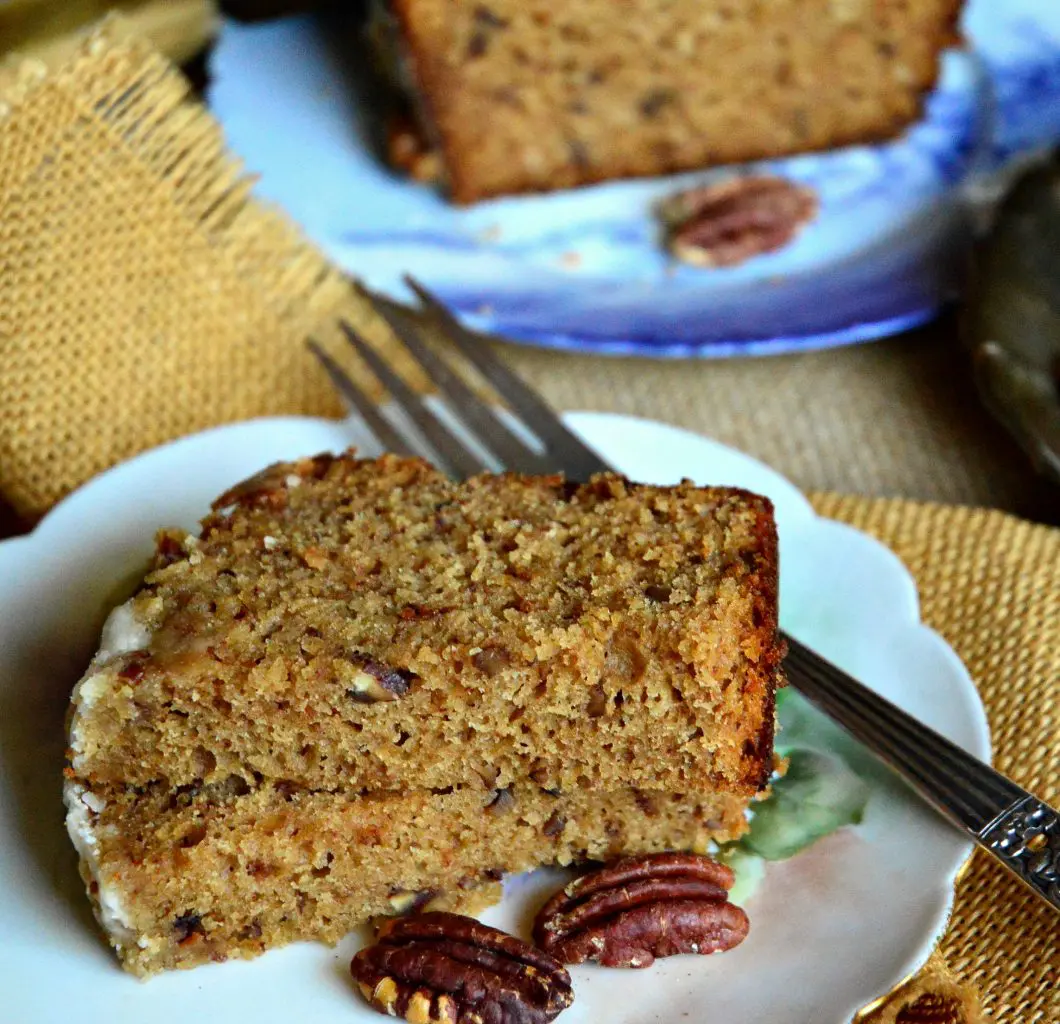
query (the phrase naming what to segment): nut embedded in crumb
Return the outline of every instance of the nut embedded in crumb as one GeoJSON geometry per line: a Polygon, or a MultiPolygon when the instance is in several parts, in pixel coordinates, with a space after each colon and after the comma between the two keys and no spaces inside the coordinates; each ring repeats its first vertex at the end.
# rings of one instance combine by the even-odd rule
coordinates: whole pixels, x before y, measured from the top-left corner
{"type": "Polygon", "coordinates": [[[414,678],[414,674],[404,669],[391,668],[369,659],[359,666],[353,677],[348,684],[347,695],[357,703],[371,703],[396,700],[404,696],[408,691],[414,678]]]}

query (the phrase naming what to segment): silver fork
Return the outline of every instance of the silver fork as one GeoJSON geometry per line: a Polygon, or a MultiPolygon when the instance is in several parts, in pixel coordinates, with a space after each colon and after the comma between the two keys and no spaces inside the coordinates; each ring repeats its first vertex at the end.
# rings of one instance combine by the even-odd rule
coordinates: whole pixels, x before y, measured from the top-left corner
{"type": "MultiPolygon", "coordinates": [[[[506,469],[527,473],[563,472],[573,480],[587,480],[592,474],[614,470],[563,424],[559,417],[486,346],[419,283],[407,280],[423,306],[415,314],[390,301],[369,296],[375,307],[434,384],[448,411],[478,445],[471,446],[436,412],[438,400],[424,401],[356,331],[344,322],[340,325],[346,337],[430,449],[435,459],[459,478],[492,468],[474,447],[485,449],[506,469]],[[515,430],[423,339],[421,323],[427,318],[492,387],[524,431],[515,430]],[[537,438],[539,448],[526,443],[523,431],[537,438]]],[[[1055,909],[1060,910],[1060,813],[869,689],[794,638],[787,636],[786,672],[793,686],[893,769],[946,818],[1007,867],[1055,909]]],[[[422,454],[422,446],[391,422],[325,350],[312,340],[309,344],[334,383],[385,449],[404,454],[422,454]]]]}

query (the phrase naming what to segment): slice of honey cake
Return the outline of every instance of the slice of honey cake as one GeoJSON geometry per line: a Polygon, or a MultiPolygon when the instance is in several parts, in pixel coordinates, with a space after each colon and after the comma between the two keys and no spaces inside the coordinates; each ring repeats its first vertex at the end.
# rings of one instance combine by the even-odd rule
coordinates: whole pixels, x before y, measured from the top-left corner
{"type": "Polygon", "coordinates": [[[128,969],[138,974],[258,952],[299,938],[334,940],[370,917],[433,905],[471,909],[497,897],[499,873],[543,865],[670,849],[703,851],[745,831],[747,804],[765,788],[773,766],[774,698],[782,649],[777,636],[777,543],[771,505],[763,498],[733,489],[636,485],[610,473],[576,485],[557,477],[481,476],[456,484],[419,459],[359,460],[350,453],[273,466],[220,496],[197,536],[163,532],[154,565],[138,594],[110,614],[99,651],[72,696],[66,781],[67,823],[98,918],[128,969]]]}
{"type": "Polygon", "coordinates": [[[76,783],[67,786],[68,826],[81,858],[81,869],[97,918],[126,970],[142,975],[236,957],[248,957],[302,938],[333,942],[372,917],[408,913],[428,907],[472,913],[499,899],[501,873],[554,864],[666,850],[707,850],[711,842],[737,836],[745,830],[744,799],[730,793],[692,797],[640,791],[548,793],[529,781],[494,794],[475,789],[360,795],[314,792],[282,784],[249,787],[236,778],[221,783],[167,790],[154,786],[141,793],[120,786],[88,790],[76,783]]]}
{"type": "Polygon", "coordinates": [[[559,189],[618,178],[652,176],[891,138],[919,117],[925,95],[936,84],[942,50],[956,40],[959,0],[627,0],[390,0],[371,33],[389,76],[415,116],[417,132],[399,132],[389,149],[396,165],[411,165],[418,176],[438,167],[455,202],[466,203],[506,194],[559,189]]]}
{"type": "Polygon", "coordinates": [[[580,486],[556,477],[481,476],[455,484],[422,460],[392,457],[361,461],[350,454],[274,466],[220,496],[198,537],[162,535],[155,567],[136,596],[110,616],[99,654],[74,692],[69,741],[71,774],[86,785],[199,786],[238,777],[249,785],[280,780],[315,790],[344,792],[469,787],[496,791],[526,778],[553,790],[637,788],[685,793],[758,793],[771,773],[775,691],[782,651],[777,636],[777,541],[769,500],[728,488],[641,486],[608,474],[580,486]]]}

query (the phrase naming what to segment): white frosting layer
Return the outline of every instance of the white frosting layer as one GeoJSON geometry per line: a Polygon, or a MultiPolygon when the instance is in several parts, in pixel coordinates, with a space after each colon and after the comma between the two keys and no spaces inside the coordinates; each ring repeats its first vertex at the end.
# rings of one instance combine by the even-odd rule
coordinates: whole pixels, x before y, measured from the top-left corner
{"type": "Polygon", "coordinates": [[[137,617],[131,600],[113,609],[103,626],[100,649],[94,661],[108,661],[118,656],[145,648],[151,639],[150,631],[146,627],[137,617]]]}
{"type": "Polygon", "coordinates": [[[100,647],[85,675],[74,687],[71,697],[73,708],[69,739],[73,755],[73,768],[78,769],[78,755],[84,751],[80,735],[80,728],[83,715],[112,688],[115,682],[115,672],[109,667],[116,658],[148,646],[152,634],[144,623],[137,617],[132,600],[111,610],[103,626],[100,647]]]}
{"type": "MultiPolygon", "coordinates": [[[[147,942],[135,929],[117,889],[105,881],[100,868],[98,838],[95,831],[98,815],[106,806],[105,799],[74,780],[67,780],[64,786],[67,831],[81,859],[83,870],[94,885],[93,899],[97,920],[114,945],[119,947],[146,946],[147,942]]],[[[125,655],[148,647],[152,633],[137,615],[132,600],[112,610],[103,627],[99,650],[85,674],[74,688],[71,698],[73,712],[70,723],[69,734],[73,769],[77,771],[83,750],[81,727],[92,706],[119,682],[114,662],[125,655]]]]}
{"type": "Polygon", "coordinates": [[[95,895],[97,917],[101,926],[116,945],[125,946],[137,944],[137,935],[125,910],[119,895],[112,886],[107,885],[101,876],[98,849],[98,843],[93,824],[98,809],[104,807],[104,801],[77,782],[67,781],[64,786],[64,801],[67,809],[66,824],[70,838],[81,859],[84,868],[97,887],[95,895]]]}

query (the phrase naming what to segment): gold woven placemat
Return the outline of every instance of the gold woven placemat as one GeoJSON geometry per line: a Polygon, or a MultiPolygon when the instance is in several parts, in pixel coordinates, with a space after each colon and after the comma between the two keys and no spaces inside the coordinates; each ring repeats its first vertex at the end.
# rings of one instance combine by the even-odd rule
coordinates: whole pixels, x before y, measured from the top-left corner
{"type": "MultiPolygon", "coordinates": [[[[923,619],[948,641],[967,666],[980,691],[989,718],[997,768],[1055,806],[1060,793],[1060,531],[995,512],[904,501],[815,495],[812,502],[821,514],[844,521],[882,540],[903,560],[918,583],[923,619]]],[[[977,854],[959,883],[953,915],[939,952],[958,978],[977,982],[985,1009],[999,1022],[1060,1022],[1060,928],[1055,913],[984,854],[977,854]]]]}
{"type": "MultiPolygon", "coordinates": [[[[387,334],[344,280],[283,218],[249,199],[249,182],[225,151],[216,123],[188,97],[183,80],[156,52],[112,21],[57,71],[27,64],[0,94],[0,494],[26,516],[38,516],[74,487],[117,461],[189,431],[255,415],[289,413],[332,414],[341,411],[325,377],[303,346],[311,333],[328,346],[339,345],[333,323],[341,314],[383,348],[392,346],[387,334]]],[[[903,557],[921,585],[925,618],[955,646],[979,682],[993,722],[1000,766],[1045,797],[1056,799],[1060,534],[998,514],[902,502],[876,502],[820,495],[817,508],[879,536],[903,557]]],[[[1048,915],[1000,871],[977,859],[960,884],[953,921],[938,954],[917,978],[864,1018],[883,1024],[957,1024],[978,1019],[975,985],[997,1020],[1056,1021],[1056,930],[1048,915]]]]}

